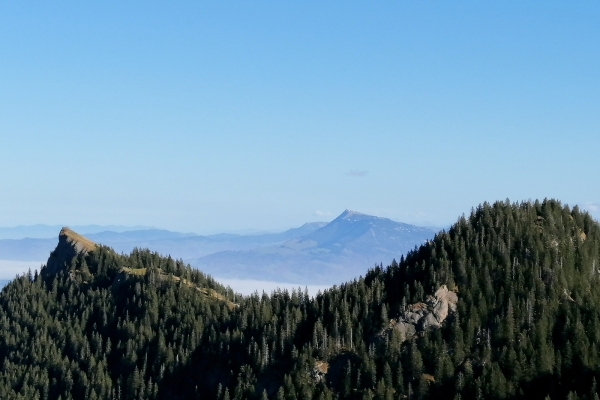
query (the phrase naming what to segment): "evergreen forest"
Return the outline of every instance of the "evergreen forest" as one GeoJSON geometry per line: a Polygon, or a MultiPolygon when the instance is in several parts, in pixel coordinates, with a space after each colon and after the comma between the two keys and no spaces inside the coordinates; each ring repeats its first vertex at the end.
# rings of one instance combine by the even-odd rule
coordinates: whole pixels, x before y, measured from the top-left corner
{"type": "Polygon", "coordinates": [[[141,248],[125,256],[99,244],[89,251],[78,251],[55,267],[17,277],[0,292],[0,399],[115,399],[317,400],[476,399],[599,399],[600,361],[600,225],[585,212],[553,200],[512,203],[507,200],[478,206],[448,229],[386,266],[365,267],[365,275],[310,297],[305,289],[242,296],[181,261],[141,248]],[[451,301],[439,300],[448,293],[451,301]]]}

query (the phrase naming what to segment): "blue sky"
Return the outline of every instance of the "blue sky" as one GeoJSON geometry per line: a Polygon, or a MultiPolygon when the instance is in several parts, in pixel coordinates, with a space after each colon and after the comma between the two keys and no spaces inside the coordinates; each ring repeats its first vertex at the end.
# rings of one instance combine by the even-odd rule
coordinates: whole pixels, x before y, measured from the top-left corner
{"type": "Polygon", "coordinates": [[[21,2],[0,4],[0,210],[0,226],[41,223],[147,225],[201,233],[246,229],[279,229],[314,220],[330,220],[347,208],[411,223],[445,225],[483,201],[553,197],[586,208],[600,218],[600,73],[600,2],[465,2],[187,2],[60,2],[47,4],[21,2]]]}

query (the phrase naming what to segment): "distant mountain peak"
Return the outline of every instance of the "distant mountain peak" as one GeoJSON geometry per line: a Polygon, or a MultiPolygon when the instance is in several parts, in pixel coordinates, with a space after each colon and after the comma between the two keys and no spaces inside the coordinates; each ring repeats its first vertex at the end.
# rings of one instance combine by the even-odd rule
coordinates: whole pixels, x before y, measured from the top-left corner
{"type": "Polygon", "coordinates": [[[337,218],[347,219],[353,216],[368,216],[367,214],[361,213],[353,210],[347,209],[337,218]]]}

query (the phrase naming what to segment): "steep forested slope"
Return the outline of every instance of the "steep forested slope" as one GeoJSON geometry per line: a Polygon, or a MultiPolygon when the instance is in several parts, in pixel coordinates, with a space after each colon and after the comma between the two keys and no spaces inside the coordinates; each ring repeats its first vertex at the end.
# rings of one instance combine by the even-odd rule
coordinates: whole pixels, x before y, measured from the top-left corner
{"type": "Polygon", "coordinates": [[[596,380],[600,378],[600,265],[600,227],[589,215],[550,200],[541,202],[483,204],[434,239],[389,266],[371,269],[365,277],[332,288],[312,298],[300,291],[239,297],[190,267],[144,250],[123,257],[102,246],[76,255],[59,272],[20,277],[4,288],[0,296],[0,398],[117,398],[312,399],[483,398],[598,398],[596,380]]]}

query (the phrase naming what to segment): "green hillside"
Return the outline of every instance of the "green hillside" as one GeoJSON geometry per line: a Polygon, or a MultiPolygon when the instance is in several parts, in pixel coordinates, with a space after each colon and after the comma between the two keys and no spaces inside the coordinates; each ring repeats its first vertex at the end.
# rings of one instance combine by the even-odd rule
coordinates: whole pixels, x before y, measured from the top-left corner
{"type": "Polygon", "coordinates": [[[389,266],[372,268],[362,278],[334,287],[312,299],[303,290],[242,297],[188,266],[144,249],[122,256],[101,245],[87,246],[85,251],[53,252],[53,268],[35,276],[25,275],[9,283],[0,294],[0,399],[282,399],[500,399],[509,398],[596,399],[600,368],[600,226],[587,214],[550,200],[539,202],[483,204],[434,239],[389,266]]]}

